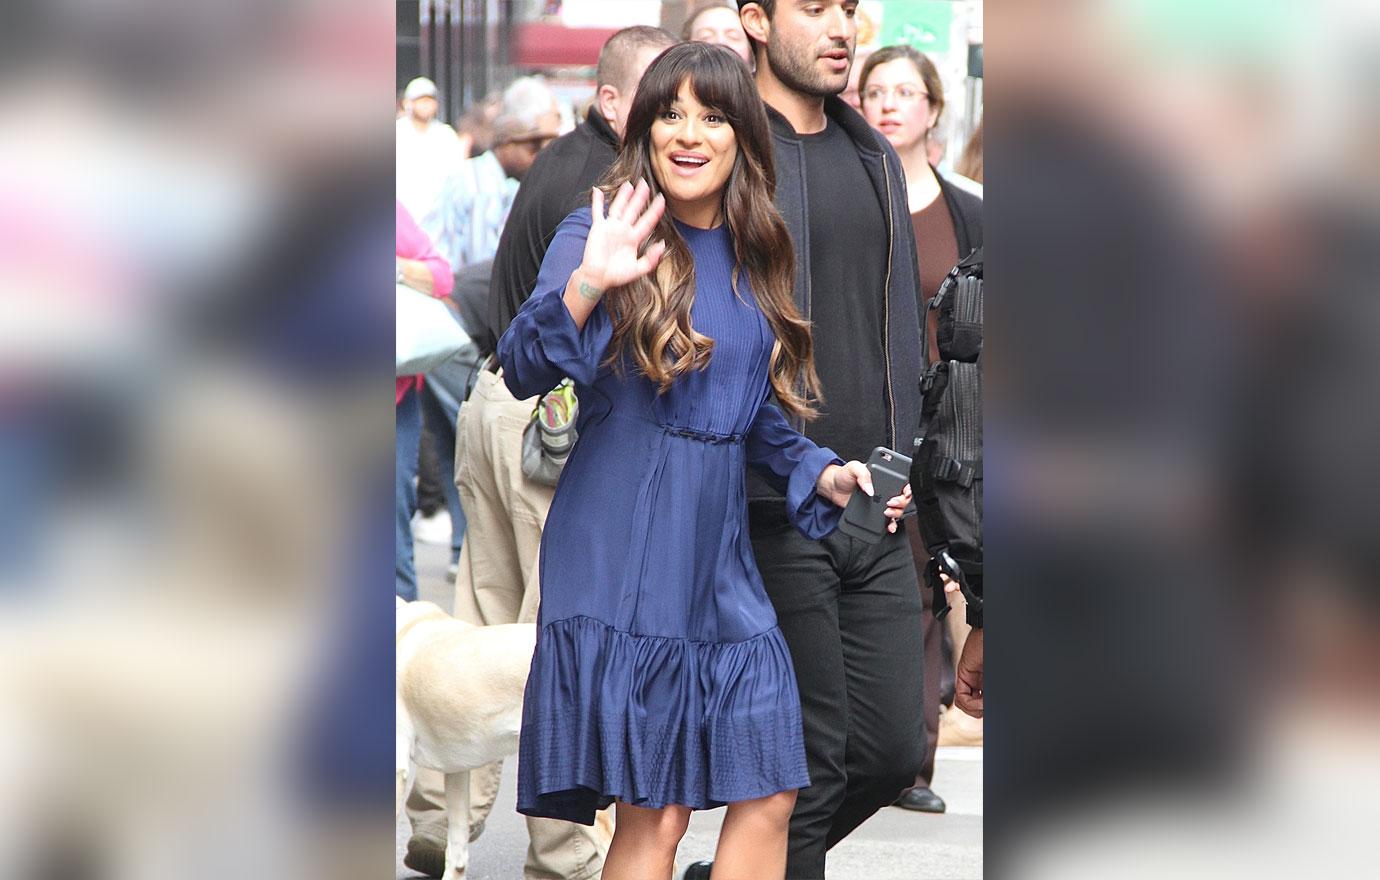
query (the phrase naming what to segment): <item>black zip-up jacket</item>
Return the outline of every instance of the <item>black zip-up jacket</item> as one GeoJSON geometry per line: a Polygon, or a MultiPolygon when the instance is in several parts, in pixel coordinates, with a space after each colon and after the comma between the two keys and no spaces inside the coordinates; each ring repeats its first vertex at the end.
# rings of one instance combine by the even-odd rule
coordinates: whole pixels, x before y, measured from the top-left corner
{"type": "MultiPolygon", "coordinates": [[[[906,455],[912,455],[920,414],[920,375],[923,368],[922,332],[918,307],[919,276],[918,264],[902,165],[892,146],[843,100],[833,96],[825,98],[824,113],[851,138],[882,205],[888,206],[886,253],[884,335],[889,436],[876,441],[906,455]]],[[[775,203],[792,235],[797,263],[794,299],[803,317],[813,321],[810,268],[809,210],[829,210],[828,205],[811,205],[807,185],[804,152],[799,136],[787,119],[768,105],[766,110],[772,130],[777,181],[775,203]]],[[[750,475],[748,489],[750,499],[773,499],[781,497],[756,475],[750,475]]],[[[797,419],[794,424],[809,436],[809,428],[797,419]]],[[[829,333],[831,328],[815,326],[814,333],[829,333]]],[[[839,229],[839,236],[847,236],[851,230],[839,229]]]]}
{"type": "Polygon", "coordinates": [[[936,171],[936,176],[951,216],[954,220],[954,228],[960,261],[975,249],[984,246],[982,215],[983,198],[958,186],[936,171]]]}

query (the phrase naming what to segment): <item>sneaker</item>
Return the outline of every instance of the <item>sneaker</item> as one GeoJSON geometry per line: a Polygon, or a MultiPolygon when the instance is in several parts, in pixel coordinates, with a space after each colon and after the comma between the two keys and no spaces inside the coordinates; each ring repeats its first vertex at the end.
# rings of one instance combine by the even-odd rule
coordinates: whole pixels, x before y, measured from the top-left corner
{"type": "Polygon", "coordinates": [[[452,563],[447,567],[446,579],[448,583],[455,584],[458,579],[458,563],[452,563]]]}
{"type": "Polygon", "coordinates": [[[412,519],[412,531],[414,539],[423,543],[450,546],[452,538],[452,526],[449,511],[441,509],[431,516],[423,518],[419,514],[412,519]]]}

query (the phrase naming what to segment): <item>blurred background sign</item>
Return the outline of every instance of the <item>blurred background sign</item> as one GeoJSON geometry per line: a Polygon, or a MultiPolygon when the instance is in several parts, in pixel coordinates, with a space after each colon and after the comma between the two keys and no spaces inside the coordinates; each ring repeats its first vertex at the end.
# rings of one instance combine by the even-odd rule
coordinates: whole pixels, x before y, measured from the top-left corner
{"type": "Polygon", "coordinates": [[[662,10],[661,0],[584,0],[561,0],[559,14],[561,23],[570,28],[608,28],[611,22],[617,21],[615,29],[636,25],[660,26],[662,10]]]}
{"type": "Polygon", "coordinates": [[[882,11],[880,45],[907,44],[924,53],[938,53],[947,52],[950,46],[950,34],[954,16],[953,0],[889,0],[881,5],[882,11]]]}

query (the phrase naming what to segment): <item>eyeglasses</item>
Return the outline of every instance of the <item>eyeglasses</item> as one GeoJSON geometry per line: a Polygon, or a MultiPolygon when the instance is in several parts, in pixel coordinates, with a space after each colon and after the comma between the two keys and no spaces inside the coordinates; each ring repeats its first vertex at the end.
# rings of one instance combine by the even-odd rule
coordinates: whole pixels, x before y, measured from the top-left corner
{"type": "Polygon", "coordinates": [[[884,100],[887,94],[892,94],[898,103],[908,104],[931,99],[929,94],[912,85],[903,84],[889,90],[880,86],[871,86],[860,92],[863,102],[880,101],[884,100]]]}

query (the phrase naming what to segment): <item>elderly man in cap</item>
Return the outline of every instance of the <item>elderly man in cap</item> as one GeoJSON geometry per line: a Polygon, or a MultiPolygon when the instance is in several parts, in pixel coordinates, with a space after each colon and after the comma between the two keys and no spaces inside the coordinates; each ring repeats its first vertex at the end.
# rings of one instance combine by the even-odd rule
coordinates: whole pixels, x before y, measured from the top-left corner
{"type": "Polygon", "coordinates": [[[418,77],[408,83],[403,96],[403,114],[396,122],[396,194],[411,216],[419,221],[430,213],[445,181],[469,155],[465,147],[452,127],[436,118],[439,107],[436,84],[428,78],[418,77]]]}
{"type": "Polygon", "coordinates": [[[554,95],[540,78],[526,77],[515,80],[503,93],[501,109],[494,121],[494,144],[489,151],[464,162],[446,181],[436,205],[421,223],[454,270],[492,259],[520,182],[540,151],[561,133],[561,118],[554,95]]]}

